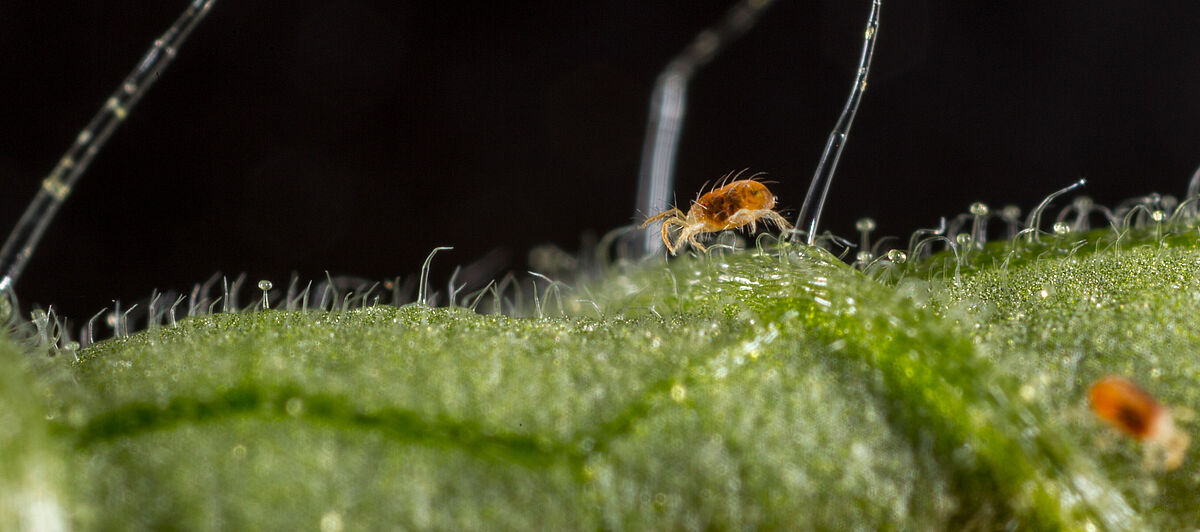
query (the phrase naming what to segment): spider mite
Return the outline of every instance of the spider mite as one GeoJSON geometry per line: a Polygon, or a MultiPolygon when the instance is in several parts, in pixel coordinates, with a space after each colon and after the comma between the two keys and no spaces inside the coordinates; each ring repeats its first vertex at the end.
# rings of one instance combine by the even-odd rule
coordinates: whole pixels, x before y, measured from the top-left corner
{"type": "Polygon", "coordinates": [[[1121,377],[1112,376],[1099,380],[1090,387],[1088,395],[1092,410],[1102,419],[1122,432],[1143,443],[1146,464],[1149,468],[1172,470],[1180,466],[1190,441],[1188,436],[1176,428],[1171,411],[1130,381],[1121,377]]]}
{"type": "Polygon", "coordinates": [[[687,242],[702,252],[706,249],[696,238],[702,234],[749,226],[751,232],[755,231],[758,220],[765,219],[765,224],[773,224],[784,230],[791,229],[791,225],[777,212],[773,210],[777,199],[763,183],[755,180],[760,174],[756,174],[747,179],[736,179],[741,173],[735,176],[731,171],[719,183],[735,178],[734,180],[700,195],[692,204],[686,216],[677,207],[650,217],[643,222],[642,228],[662,219],[661,238],[673,256],[687,242]],[[671,226],[683,227],[673,245],[670,241],[669,230],[671,226]]]}

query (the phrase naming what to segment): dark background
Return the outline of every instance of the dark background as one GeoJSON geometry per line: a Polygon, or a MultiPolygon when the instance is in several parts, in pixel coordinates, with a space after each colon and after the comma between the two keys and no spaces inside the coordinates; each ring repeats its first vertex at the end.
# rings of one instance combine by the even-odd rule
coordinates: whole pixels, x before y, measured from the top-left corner
{"type": "MultiPolygon", "coordinates": [[[[17,289],[24,307],[50,304],[79,321],[116,299],[141,300],[154,288],[182,290],[220,270],[284,282],[293,269],[308,279],[333,273],[378,278],[415,273],[433,246],[456,246],[434,263],[437,276],[499,248],[508,252],[507,269],[524,270],[528,249],[545,242],[575,251],[582,235],[630,223],[649,92],[658,70],[702,28],[718,20],[732,1],[500,3],[353,1],[254,2],[222,0],[94,163],[50,228],[17,289]]],[[[1200,158],[1200,3],[1190,0],[1139,3],[1120,0],[1037,2],[963,2],[959,0],[887,0],[870,83],[827,204],[823,227],[851,237],[855,218],[873,215],[883,234],[905,235],[980,201],[1031,208],[1045,195],[1083,176],[1090,180],[1084,193],[1105,204],[1152,191],[1181,195],[1200,158]]],[[[799,208],[826,137],[843,104],[858,57],[868,0],[779,1],[752,32],[729,48],[695,78],[678,161],[677,197],[690,199],[705,181],[744,167],[769,173],[783,208],[799,208]]],[[[7,2],[0,4],[0,228],[6,235],[51,167],[93,113],[185,5],[185,1],[7,2]]]]}

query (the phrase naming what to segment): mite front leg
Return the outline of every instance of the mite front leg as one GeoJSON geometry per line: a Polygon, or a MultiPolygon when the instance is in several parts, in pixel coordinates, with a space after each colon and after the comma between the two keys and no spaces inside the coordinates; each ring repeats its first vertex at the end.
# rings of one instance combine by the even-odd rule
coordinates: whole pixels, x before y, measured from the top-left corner
{"type": "Polygon", "coordinates": [[[639,227],[644,228],[652,223],[659,220],[674,218],[683,218],[684,214],[677,208],[672,208],[672,209],[662,212],[646,219],[639,227]]]}

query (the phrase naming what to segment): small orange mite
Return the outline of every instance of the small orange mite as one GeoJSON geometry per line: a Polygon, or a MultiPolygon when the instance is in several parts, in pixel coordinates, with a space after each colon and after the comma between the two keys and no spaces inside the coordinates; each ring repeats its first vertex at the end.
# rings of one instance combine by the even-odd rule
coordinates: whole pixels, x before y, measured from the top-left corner
{"type": "MultiPolygon", "coordinates": [[[[749,226],[751,232],[755,231],[758,220],[765,219],[765,223],[774,225],[785,230],[792,227],[784,217],[774,210],[776,198],[763,183],[755,180],[758,174],[746,179],[735,180],[700,195],[694,202],[685,216],[677,207],[650,217],[640,227],[645,227],[656,221],[662,220],[662,240],[673,256],[687,242],[702,252],[706,249],[696,238],[702,234],[749,226]],[[669,229],[672,225],[683,227],[673,245],[669,238],[669,229]]],[[[734,176],[732,172],[722,178],[722,182],[734,176]]]]}
{"type": "Polygon", "coordinates": [[[1160,466],[1167,470],[1173,470],[1181,464],[1191,438],[1176,428],[1171,411],[1133,383],[1122,377],[1113,376],[1096,381],[1087,392],[1092,409],[1101,419],[1144,444],[1146,455],[1146,464],[1153,467],[1160,466]]]}

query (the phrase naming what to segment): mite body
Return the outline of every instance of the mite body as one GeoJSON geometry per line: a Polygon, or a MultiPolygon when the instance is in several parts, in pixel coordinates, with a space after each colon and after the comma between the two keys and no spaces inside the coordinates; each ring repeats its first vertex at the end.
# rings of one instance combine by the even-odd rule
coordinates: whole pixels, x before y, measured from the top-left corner
{"type": "Polygon", "coordinates": [[[1107,377],[1096,382],[1089,389],[1088,396],[1092,409],[1101,419],[1144,444],[1146,466],[1156,469],[1172,470],[1180,466],[1191,439],[1176,427],[1171,411],[1133,383],[1121,377],[1107,377]]]}
{"type": "MultiPolygon", "coordinates": [[[[686,242],[703,252],[706,248],[697,240],[700,235],[749,226],[751,233],[755,230],[758,222],[763,219],[765,224],[773,224],[782,229],[790,229],[791,225],[774,209],[776,198],[767,187],[752,177],[748,179],[735,180],[702,194],[693,202],[686,215],[676,207],[648,218],[640,227],[644,227],[662,219],[661,234],[663,242],[673,256],[686,242]],[[671,226],[678,226],[682,228],[672,245],[669,232],[671,226]]],[[[732,174],[728,174],[722,180],[728,180],[732,174]]]]}

